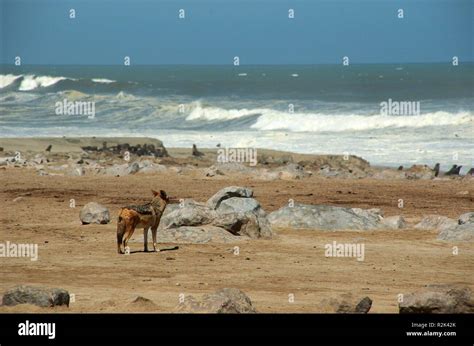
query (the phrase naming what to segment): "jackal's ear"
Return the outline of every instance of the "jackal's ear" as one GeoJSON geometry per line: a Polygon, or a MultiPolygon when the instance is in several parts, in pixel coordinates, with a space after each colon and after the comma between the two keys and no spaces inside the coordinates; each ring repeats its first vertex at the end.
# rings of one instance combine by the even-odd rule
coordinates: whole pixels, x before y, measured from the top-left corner
{"type": "Polygon", "coordinates": [[[165,191],[164,190],[160,190],[160,196],[161,198],[166,200],[168,197],[165,191]]]}
{"type": "Polygon", "coordinates": [[[160,194],[160,193],[154,190],[151,190],[154,197],[155,196],[156,196],[160,194]]]}

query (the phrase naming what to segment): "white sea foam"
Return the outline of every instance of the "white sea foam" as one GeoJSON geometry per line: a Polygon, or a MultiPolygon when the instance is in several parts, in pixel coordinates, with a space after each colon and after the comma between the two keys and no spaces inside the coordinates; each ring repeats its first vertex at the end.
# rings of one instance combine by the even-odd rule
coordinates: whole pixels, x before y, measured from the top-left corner
{"type": "Polygon", "coordinates": [[[22,77],[22,75],[18,75],[8,74],[6,75],[0,74],[0,89],[4,88],[11,84],[16,80],[21,77],[22,77]]]}
{"type": "Polygon", "coordinates": [[[443,112],[439,112],[423,114],[416,116],[395,116],[373,115],[368,116],[362,115],[335,115],[304,113],[287,114],[289,113],[271,111],[271,112],[262,114],[251,127],[260,130],[285,130],[295,132],[330,132],[361,131],[394,128],[419,128],[431,126],[443,126],[469,124],[474,127],[474,114],[467,112],[451,113],[443,112]]]}
{"type": "Polygon", "coordinates": [[[204,107],[199,104],[189,113],[186,119],[188,121],[196,120],[219,121],[223,121],[235,119],[249,116],[254,115],[263,114],[261,113],[268,110],[264,109],[232,109],[228,110],[216,107],[204,107]]]}
{"type": "Polygon", "coordinates": [[[257,130],[283,130],[295,132],[328,132],[361,131],[382,129],[389,128],[418,128],[432,126],[444,126],[468,124],[474,127],[474,114],[470,112],[461,112],[455,113],[441,112],[428,113],[415,116],[371,115],[341,114],[306,113],[289,113],[266,108],[245,109],[224,109],[216,107],[204,107],[198,104],[190,113],[185,120],[190,121],[200,120],[211,121],[224,121],[256,115],[259,116],[257,121],[250,127],[257,130]]]}
{"type": "Polygon", "coordinates": [[[108,84],[116,82],[117,81],[113,80],[102,78],[95,78],[91,80],[96,83],[101,83],[108,84]]]}
{"type": "Polygon", "coordinates": [[[69,78],[63,77],[41,76],[29,75],[25,75],[20,85],[19,90],[22,91],[28,91],[33,90],[39,87],[48,87],[53,85],[60,81],[68,79],[69,78]]]}

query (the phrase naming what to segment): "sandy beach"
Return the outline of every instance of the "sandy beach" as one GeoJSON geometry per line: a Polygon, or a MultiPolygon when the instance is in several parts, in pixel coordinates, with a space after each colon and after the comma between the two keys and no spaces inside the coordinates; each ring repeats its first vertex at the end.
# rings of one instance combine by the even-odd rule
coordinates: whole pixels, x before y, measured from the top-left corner
{"type": "MultiPolygon", "coordinates": [[[[368,296],[373,300],[372,313],[398,313],[397,295],[413,292],[429,284],[460,284],[474,288],[473,269],[474,246],[472,242],[446,242],[438,240],[436,231],[413,228],[425,215],[436,214],[456,219],[460,215],[473,210],[474,179],[394,179],[326,177],[315,174],[299,179],[261,179],[257,176],[239,171],[213,176],[204,176],[203,171],[214,159],[215,149],[201,149],[205,158],[192,158],[190,149],[167,148],[170,157],[150,159],[167,167],[165,171],[116,177],[102,174],[75,176],[50,169],[47,175],[38,174],[41,169],[8,165],[0,168],[1,190],[0,239],[5,242],[38,244],[38,261],[32,261],[28,258],[2,258],[0,293],[20,284],[65,288],[75,296],[69,307],[57,307],[52,311],[71,312],[174,312],[181,294],[198,296],[225,287],[239,288],[248,295],[258,312],[325,312],[321,300],[349,292],[359,296],[368,296]],[[179,244],[179,249],[154,253],[143,253],[142,230],[137,230],[132,238],[130,255],[118,255],[116,249],[116,219],[121,206],[148,202],[151,197],[150,189],[161,189],[178,198],[205,202],[215,193],[226,186],[244,186],[253,189],[255,198],[267,213],[277,210],[292,199],[299,203],[368,209],[381,208],[385,216],[402,215],[408,225],[398,230],[341,230],[333,232],[312,230],[278,229],[270,239],[246,239],[238,243],[239,255],[234,254],[234,244],[211,242],[204,244],[179,244]],[[324,254],[324,245],[333,242],[363,242],[365,246],[365,260],[360,262],[353,258],[327,258],[324,254]],[[82,225],[79,219],[79,210],[90,201],[99,202],[110,210],[111,223],[82,225]],[[150,299],[154,303],[131,303],[138,295],[150,299]],[[453,256],[453,246],[459,247],[459,253],[453,256]],[[405,200],[403,208],[398,207],[399,199],[405,200]],[[294,295],[294,301],[289,302],[288,295],[294,295]],[[75,203],[75,208],[70,207],[71,198],[75,203]]],[[[84,155],[78,145],[94,145],[103,139],[1,139],[4,158],[19,150],[26,158],[40,153],[51,159],[46,166],[63,165],[67,162],[66,155],[84,155]],[[50,153],[43,153],[48,143],[53,145],[50,153]]],[[[48,312],[52,310],[31,305],[1,306],[0,312],[48,312]]],[[[107,138],[108,145],[134,141],[121,138],[113,139],[107,138]]],[[[261,151],[275,158],[289,154],[261,151]]],[[[158,248],[167,249],[177,244],[160,243],[158,248]]],[[[310,155],[294,158],[298,161],[310,159],[310,155]]],[[[118,157],[110,156],[106,161],[120,161],[118,157]]]]}

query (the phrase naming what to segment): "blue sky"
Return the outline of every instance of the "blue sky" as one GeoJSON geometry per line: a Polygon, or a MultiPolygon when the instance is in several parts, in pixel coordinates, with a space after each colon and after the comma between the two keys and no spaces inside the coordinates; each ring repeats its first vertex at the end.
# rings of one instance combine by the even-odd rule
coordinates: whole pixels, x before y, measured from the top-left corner
{"type": "Polygon", "coordinates": [[[0,62],[11,64],[15,56],[21,56],[23,64],[123,64],[123,56],[130,56],[132,64],[232,64],[234,56],[239,56],[241,64],[301,64],[340,63],[342,56],[349,56],[351,63],[377,63],[436,62],[451,61],[452,56],[458,56],[461,61],[474,61],[473,44],[474,0],[230,0],[15,0],[0,0],[1,31],[0,62]],[[179,8],[186,11],[186,19],[178,19],[179,8]],[[76,19],[69,19],[70,8],[76,9],[76,19]],[[289,8],[295,9],[295,19],[288,19],[289,8]],[[397,18],[398,8],[404,9],[404,19],[397,18]]]}

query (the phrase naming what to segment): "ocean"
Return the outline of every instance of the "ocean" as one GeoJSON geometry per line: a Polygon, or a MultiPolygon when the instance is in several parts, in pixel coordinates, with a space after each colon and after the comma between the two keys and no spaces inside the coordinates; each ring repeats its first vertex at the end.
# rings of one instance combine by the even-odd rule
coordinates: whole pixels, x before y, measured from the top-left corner
{"type": "Polygon", "coordinates": [[[445,170],[453,164],[463,165],[466,169],[474,165],[474,63],[457,65],[444,64],[322,65],[246,66],[175,66],[171,65],[147,66],[0,66],[0,137],[91,136],[144,136],[160,138],[167,147],[191,147],[194,142],[199,147],[255,147],[315,154],[349,154],[363,157],[374,165],[391,166],[440,163],[445,170]],[[76,114],[57,114],[57,104],[64,102],[92,102],[96,113],[93,117],[76,114]]]}

